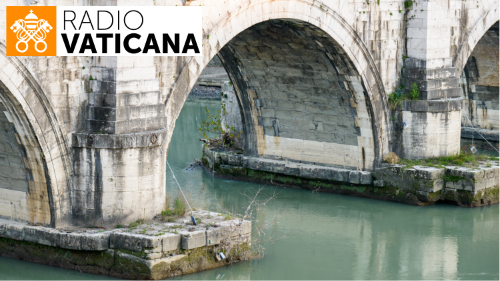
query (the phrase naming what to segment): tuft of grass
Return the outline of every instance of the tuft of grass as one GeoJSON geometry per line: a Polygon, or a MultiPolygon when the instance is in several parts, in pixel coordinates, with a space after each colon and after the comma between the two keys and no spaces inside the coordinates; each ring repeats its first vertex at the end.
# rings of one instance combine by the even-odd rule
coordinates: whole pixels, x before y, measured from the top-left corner
{"type": "Polygon", "coordinates": [[[123,228],[123,225],[119,224],[115,227],[118,228],[123,228]]]}
{"type": "Polygon", "coordinates": [[[137,221],[129,224],[129,228],[132,230],[136,228],[144,223],[144,219],[138,219],[137,221]]]}
{"type": "Polygon", "coordinates": [[[184,216],[186,212],[186,205],[178,198],[177,197],[175,202],[174,209],[174,214],[178,216],[179,217],[184,216]]]}

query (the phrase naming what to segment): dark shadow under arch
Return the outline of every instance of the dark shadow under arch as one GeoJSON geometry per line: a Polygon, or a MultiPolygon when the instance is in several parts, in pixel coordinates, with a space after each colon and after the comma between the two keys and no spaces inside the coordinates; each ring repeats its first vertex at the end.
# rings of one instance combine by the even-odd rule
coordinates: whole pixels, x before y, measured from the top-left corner
{"type": "MultiPolygon", "coordinates": [[[[305,162],[318,163],[334,166],[362,169],[366,166],[373,167],[379,144],[374,135],[373,109],[359,73],[340,45],[319,28],[301,21],[284,19],[267,21],[253,26],[240,33],[221,49],[218,54],[233,84],[236,91],[246,138],[245,145],[245,155],[305,162]],[[303,140],[305,144],[320,146],[324,144],[326,154],[330,153],[332,157],[352,157],[353,161],[323,161],[317,151],[308,157],[275,154],[262,151],[266,144],[265,138],[277,137],[283,140],[303,140]],[[358,152],[333,151],[337,145],[339,150],[360,147],[358,152]],[[365,165],[368,158],[369,164],[365,165]]],[[[308,148],[304,148],[304,154],[308,154],[308,148]]]]}

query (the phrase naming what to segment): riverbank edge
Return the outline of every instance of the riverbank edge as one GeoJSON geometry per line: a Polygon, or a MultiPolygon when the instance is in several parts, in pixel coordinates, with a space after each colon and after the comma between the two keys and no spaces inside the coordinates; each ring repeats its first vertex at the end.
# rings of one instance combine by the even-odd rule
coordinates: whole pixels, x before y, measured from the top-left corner
{"type": "Polygon", "coordinates": [[[279,186],[311,190],[315,192],[324,192],[397,202],[418,206],[431,205],[437,203],[451,203],[463,207],[477,207],[495,204],[499,204],[499,166],[483,167],[475,170],[464,167],[452,167],[440,168],[415,166],[409,168],[402,165],[387,165],[372,172],[366,171],[360,171],[306,164],[244,156],[233,152],[228,153],[214,151],[207,147],[203,146],[202,165],[207,172],[219,178],[252,182],[260,184],[271,184],[279,186]]]}

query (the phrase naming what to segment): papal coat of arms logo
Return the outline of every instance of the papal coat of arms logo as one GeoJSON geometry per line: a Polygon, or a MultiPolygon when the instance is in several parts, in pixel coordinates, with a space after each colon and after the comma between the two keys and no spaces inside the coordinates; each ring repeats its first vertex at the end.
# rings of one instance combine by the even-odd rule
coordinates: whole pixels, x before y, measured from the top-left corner
{"type": "Polygon", "coordinates": [[[35,44],[35,50],[40,53],[43,53],[47,48],[47,43],[44,41],[47,37],[47,33],[54,28],[44,19],[38,19],[31,9],[29,14],[23,19],[18,20],[9,28],[16,34],[18,41],[16,44],[16,50],[21,53],[25,53],[29,48],[28,41],[33,40],[35,44]]]}

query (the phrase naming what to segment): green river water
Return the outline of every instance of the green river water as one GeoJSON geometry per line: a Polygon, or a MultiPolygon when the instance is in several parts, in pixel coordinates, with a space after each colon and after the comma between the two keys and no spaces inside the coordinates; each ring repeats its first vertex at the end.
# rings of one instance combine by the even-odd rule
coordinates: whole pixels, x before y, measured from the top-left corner
{"type": "MultiPolygon", "coordinates": [[[[179,277],[174,279],[494,279],[499,280],[499,205],[470,209],[444,204],[422,207],[411,206],[397,203],[325,193],[316,193],[306,190],[277,188],[281,194],[257,212],[257,223],[270,222],[265,238],[275,237],[273,242],[265,242],[266,255],[261,259],[179,277]]],[[[168,160],[192,205],[214,211],[233,210],[240,213],[248,201],[243,192],[252,193],[259,185],[251,183],[214,178],[201,169],[187,169],[194,159],[201,157],[201,146],[197,129],[205,115],[203,106],[207,105],[213,110],[217,109],[219,102],[203,100],[190,100],[185,105],[177,122],[168,154],[168,160]]],[[[111,279],[106,276],[99,276],[0,257],[0,279],[111,279]]],[[[181,196],[171,174],[167,169],[167,194],[172,198],[181,196]]],[[[273,192],[276,187],[266,185],[263,195],[273,192]]]]}

